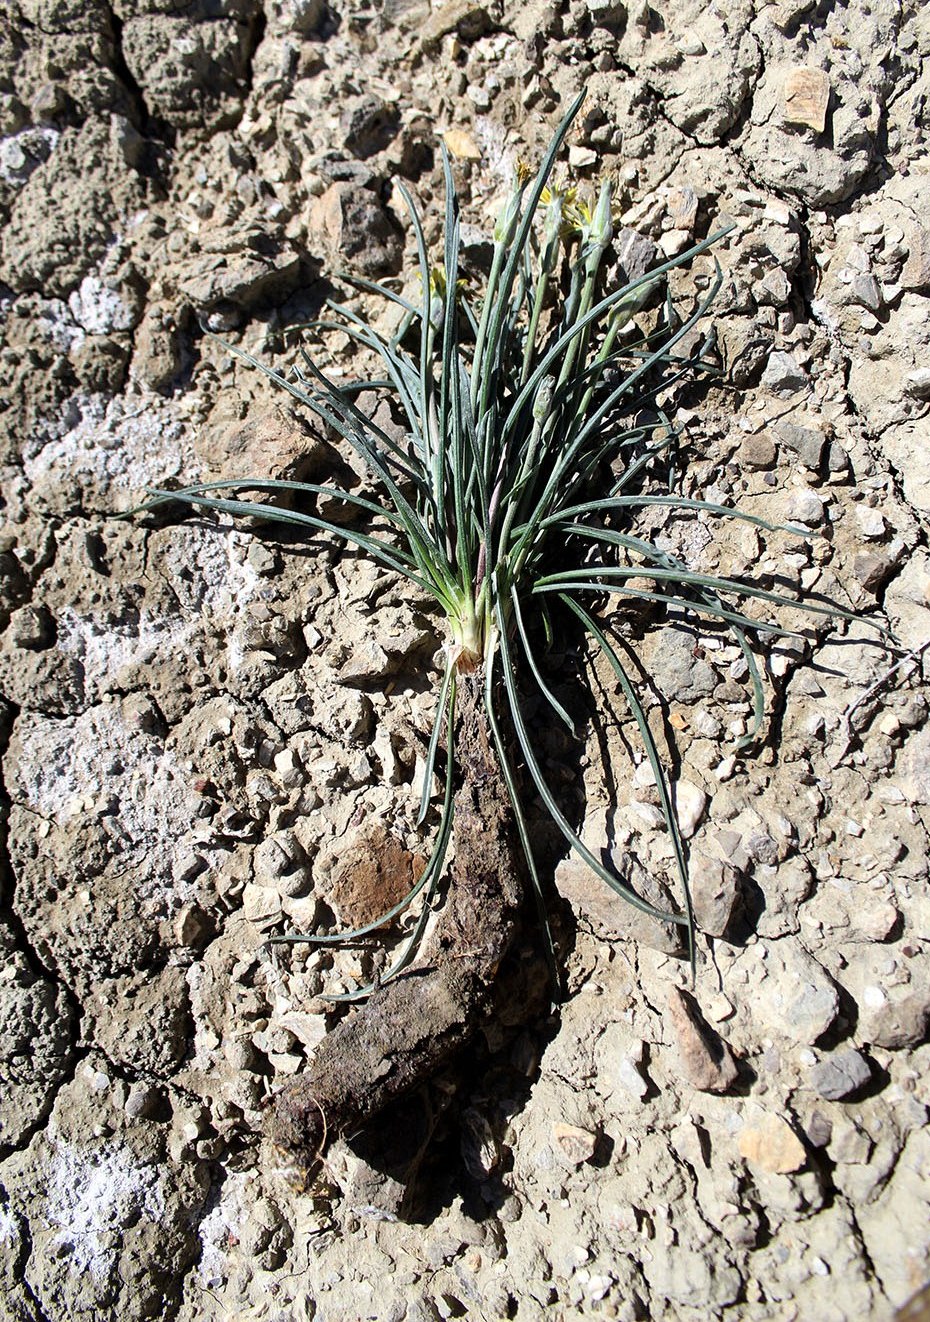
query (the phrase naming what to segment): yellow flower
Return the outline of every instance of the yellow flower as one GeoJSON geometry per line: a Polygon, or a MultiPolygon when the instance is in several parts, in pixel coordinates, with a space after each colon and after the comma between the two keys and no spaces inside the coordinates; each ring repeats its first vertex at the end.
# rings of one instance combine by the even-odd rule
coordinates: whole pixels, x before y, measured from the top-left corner
{"type": "MultiPolygon", "coordinates": [[[[430,271],[430,293],[443,299],[446,297],[447,281],[445,266],[440,263],[432,267],[430,271]]],[[[456,280],[456,291],[462,291],[468,287],[468,277],[463,275],[456,280]]]]}

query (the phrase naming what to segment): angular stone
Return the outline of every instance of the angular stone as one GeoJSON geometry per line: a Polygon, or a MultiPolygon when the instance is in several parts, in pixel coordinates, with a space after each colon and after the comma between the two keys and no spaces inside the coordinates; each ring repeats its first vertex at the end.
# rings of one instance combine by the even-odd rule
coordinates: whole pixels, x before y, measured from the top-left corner
{"type": "Polygon", "coordinates": [[[744,1127],[740,1132],[738,1140],[739,1151],[745,1160],[769,1173],[790,1174],[803,1168],[807,1160],[806,1150],[791,1126],[777,1114],[764,1114],[757,1123],[744,1127]]]}
{"type": "Polygon", "coordinates": [[[780,442],[796,453],[806,468],[817,471],[820,467],[826,442],[826,438],[823,432],[796,424],[784,418],[776,424],[775,430],[780,442]]]}
{"type": "Polygon", "coordinates": [[[281,915],[281,897],[277,892],[267,887],[248,883],[244,889],[242,899],[242,914],[251,922],[263,927],[277,921],[281,915]]]}
{"type": "Polygon", "coordinates": [[[869,551],[856,554],[853,561],[853,573],[857,580],[864,589],[871,592],[876,592],[885,584],[895,569],[894,563],[888,555],[882,552],[869,551]]]}
{"type": "Polygon", "coordinates": [[[783,118],[785,123],[802,127],[809,127],[819,134],[824,132],[830,96],[830,83],[828,75],[821,70],[805,67],[793,69],[786,77],[783,88],[784,103],[783,118]]]}
{"type": "Polygon", "coordinates": [[[874,991],[874,1004],[870,1004],[860,1023],[860,1032],[863,1038],[874,1046],[895,1050],[919,1045],[925,1041],[930,1021],[930,987],[910,985],[911,986],[867,989],[874,991]]]}
{"type": "Polygon", "coordinates": [[[477,161],[481,159],[481,149],[470,134],[463,130],[456,128],[451,128],[443,134],[443,140],[448,150],[452,156],[458,159],[477,161]]]}
{"type": "Polygon", "coordinates": [[[706,810],[709,797],[703,788],[686,779],[681,779],[674,784],[674,808],[680,832],[684,838],[689,839],[695,834],[706,810]]]}
{"type": "MultiPolygon", "coordinates": [[[[666,953],[677,953],[681,948],[682,940],[679,928],[672,922],[664,923],[637,909],[614,891],[580,858],[572,854],[557,865],[555,876],[556,887],[575,913],[577,918],[590,924],[600,938],[607,940],[640,942],[666,953]]],[[[638,877],[634,888],[640,897],[660,909],[672,912],[675,907],[668,890],[652,873],[645,871],[638,877]]]]}
{"type": "Polygon", "coordinates": [[[807,489],[801,489],[792,494],[787,507],[787,516],[789,520],[813,527],[822,523],[824,515],[824,502],[817,492],[807,489]]]}
{"type": "Polygon", "coordinates": [[[594,165],[597,161],[597,153],[593,149],[576,145],[572,145],[569,149],[569,164],[572,169],[584,169],[594,165]]]}
{"type": "Polygon", "coordinates": [[[552,1131],[554,1140],[560,1152],[571,1165],[579,1166],[588,1161],[593,1157],[597,1144],[597,1135],[584,1128],[564,1122],[555,1122],[552,1131]]]}
{"type": "Polygon", "coordinates": [[[698,929],[708,935],[723,936],[729,926],[739,895],[739,872],[729,864],[704,854],[692,853],[689,863],[689,879],[693,911],[698,929]]]}
{"type": "Polygon", "coordinates": [[[861,1053],[854,1049],[850,1049],[825,1057],[811,1069],[809,1077],[811,1087],[825,1100],[841,1100],[863,1087],[871,1079],[871,1072],[868,1063],[861,1053]]]}
{"type": "Polygon", "coordinates": [[[672,987],[668,999],[671,1023],[676,1038],[685,1078],[693,1087],[701,1091],[716,1093],[726,1092],[738,1078],[738,1069],[728,1046],[706,1022],[695,999],[680,989],[672,987]]]}
{"type": "Polygon", "coordinates": [[[851,298],[856,303],[873,312],[878,312],[884,304],[881,288],[873,274],[867,272],[863,272],[854,276],[850,289],[851,298]]]}
{"type": "Polygon", "coordinates": [[[765,966],[757,965],[760,974],[764,966],[766,974],[753,990],[753,1017],[756,1024],[782,1034],[799,1045],[814,1045],[833,1024],[839,1011],[839,998],[836,988],[822,968],[793,937],[785,937],[771,944],[765,966]]]}
{"type": "Polygon", "coordinates": [[[652,240],[631,228],[623,227],[618,230],[613,245],[617,259],[620,273],[618,283],[621,279],[628,282],[638,279],[649,271],[657,264],[658,248],[652,240]]]}
{"type": "Polygon", "coordinates": [[[930,290],[930,229],[916,225],[910,234],[908,256],[903,269],[900,282],[904,289],[922,292],[930,290]]]}
{"type": "Polygon", "coordinates": [[[340,262],[351,260],[354,268],[367,276],[395,273],[399,268],[403,249],[401,237],[389,214],[374,191],[361,187],[358,183],[334,182],[313,204],[310,220],[311,234],[321,239],[329,257],[340,262]]]}
{"type": "Polygon", "coordinates": [[[771,351],[760,383],[780,398],[788,398],[809,386],[809,379],[792,355],[782,351],[771,351]]]}

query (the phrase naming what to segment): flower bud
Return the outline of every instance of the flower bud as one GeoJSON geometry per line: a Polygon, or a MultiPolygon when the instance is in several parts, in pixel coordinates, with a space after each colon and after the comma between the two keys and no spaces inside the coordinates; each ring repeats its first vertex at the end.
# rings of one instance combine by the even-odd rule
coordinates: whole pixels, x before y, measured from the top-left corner
{"type": "Polygon", "coordinates": [[[542,378],[534,400],[532,413],[535,422],[543,422],[548,415],[551,405],[555,380],[553,376],[547,375],[542,378]]]}
{"type": "Polygon", "coordinates": [[[511,243],[514,237],[519,219],[522,199],[525,185],[518,172],[515,176],[512,191],[500,212],[495,226],[493,236],[495,244],[507,247],[511,243]]]}

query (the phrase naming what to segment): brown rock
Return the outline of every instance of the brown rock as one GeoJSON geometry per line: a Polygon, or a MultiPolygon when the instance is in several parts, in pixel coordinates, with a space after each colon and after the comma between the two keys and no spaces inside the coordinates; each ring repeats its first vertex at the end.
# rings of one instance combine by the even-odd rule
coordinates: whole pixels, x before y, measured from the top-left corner
{"type": "Polygon", "coordinates": [[[440,7],[435,8],[421,30],[420,41],[420,50],[425,53],[437,47],[445,36],[454,33],[470,38],[485,35],[492,27],[486,6],[473,0],[449,0],[440,7]]]}
{"type": "Polygon", "coordinates": [[[408,893],[421,874],[425,865],[422,857],[407,851],[377,818],[354,833],[348,833],[335,847],[335,858],[323,896],[342,926],[354,928],[362,926],[379,918],[408,893]]]}
{"type": "Polygon", "coordinates": [[[329,450],[324,440],[311,424],[286,407],[278,406],[248,416],[242,420],[224,419],[221,404],[200,432],[195,443],[198,456],[211,475],[223,478],[253,477],[267,479],[308,480],[318,472],[329,450]]]}
{"type": "Polygon", "coordinates": [[[579,1166],[593,1157],[597,1144],[597,1135],[587,1129],[564,1122],[558,1122],[553,1125],[552,1133],[556,1144],[561,1153],[571,1165],[579,1166]]]}
{"type": "Polygon", "coordinates": [[[756,1124],[745,1126],[739,1134],[738,1143],[740,1155],[747,1161],[765,1171],[772,1173],[788,1174],[799,1170],[806,1164],[807,1158],[806,1150],[791,1126],[777,1114],[765,1114],[756,1124]]]}
{"type": "Polygon", "coordinates": [[[451,128],[443,134],[443,140],[450,154],[458,159],[481,160],[481,152],[480,148],[471,135],[462,129],[451,128]]]}
{"type": "Polygon", "coordinates": [[[856,578],[864,589],[871,592],[876,592],[881,588],[894,571],[894,563],[888,555],[880,551],[865,551],[855,555],[853,563],[853,571],[856,578]]]}
{"type": "Polygon", "coordinates": [[[776,457],[776,447],[768,435],[761,433],[760,434],[747,436],[740,444],[737,456],[738,461],[753,469],[769,469],[774,465],[776,457]]]}
{"type": "Polygon", "coordinates": [[[727,1045],[705,1021],[694,998],[680,989],[672,987],[669,994],[670,1019],[677,1041],[685,1078],[694,1087],[704,1092],[722,1093],[730,1088],[738,1076],[737,1066],[727,1045]]]}
{"type": "Polygon", "coordinates": [[[824,132],[830,95],[830,84],[828,76],[821,70],[801,66],[791,71],[785,79],[783,90],[784,100],[783,118],[786,123],[812,129],[819,134],[824,132]]]}
{"type": "Polygon", "coordinates": [[[180,290],[198,310],[206,310],[229,306],[249,310],[281,302],[292,293],[300,281],[301,265],[299,254],[286,243],[282,242],[262,243],[262,252],[244,243],[234,250],[200,254],[190,263],[180,282],[180,290]]]}

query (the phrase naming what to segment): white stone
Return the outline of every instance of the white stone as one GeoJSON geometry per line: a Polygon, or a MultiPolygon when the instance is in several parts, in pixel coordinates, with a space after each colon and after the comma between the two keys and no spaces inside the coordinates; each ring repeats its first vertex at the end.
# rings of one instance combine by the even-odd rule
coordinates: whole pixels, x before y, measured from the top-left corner
{"type": "Polygon", "coordinates": [[[870,539],[877,539],[883,537],[886,530],[885,517],[877,510],[865,505],[857,507],[856,513],[860,531],[863,537],[870,539]]]}
{"type": "Polygon", "coordinates": [[[593,166],[598,160],[596,151],[590,148],[583,147],[575,145],[569,148],[569,165],[575,169],[583,169],[593,166]]]}
{"type": "Polygon", "coordinates": [[[788,519],[809,526],[815,526],[823,522],[824,512],[824,501],[820,495],[811,489],[800,489],[792,494],[788,502],[787,515],[788,519]]]}
{"type": "Polygon", "coordinates": [[[694,835],[703,817],[708,801],[708,797],[704,789],[688,780],[682,779],[675,785],[675,807],[679,828],[683,837],[689,838],[694,835]]]}

